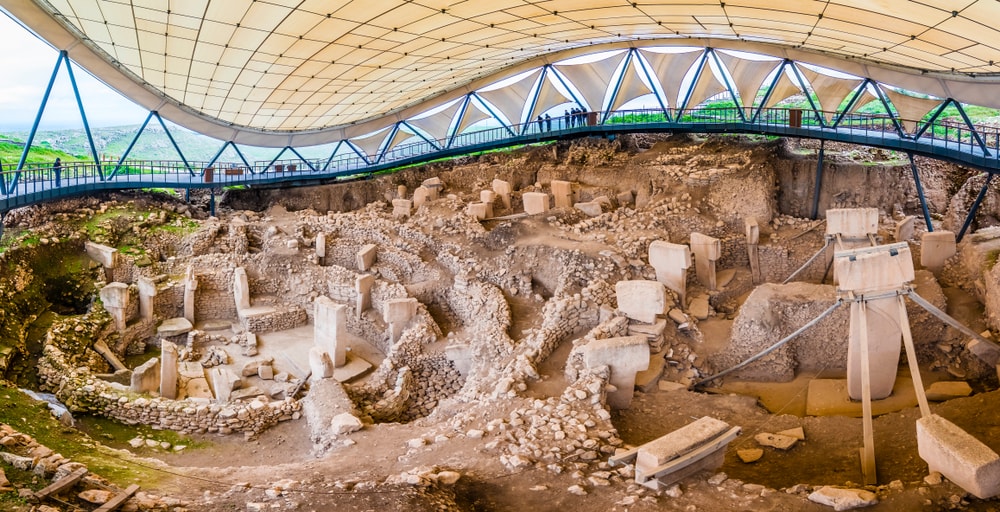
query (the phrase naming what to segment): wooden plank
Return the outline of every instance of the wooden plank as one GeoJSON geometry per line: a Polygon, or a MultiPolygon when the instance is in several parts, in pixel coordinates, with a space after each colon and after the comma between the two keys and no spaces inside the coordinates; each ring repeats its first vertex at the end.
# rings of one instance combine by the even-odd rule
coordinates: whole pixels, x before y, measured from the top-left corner
{"type": "Polygon", "coordinates": [[[864,444],[861,453],[861,461],[863,476],[863,484],[868,485],[876,485],[877,481],[874,450],[871,395],[867,311],[866,301],[862,300],[859,304],[861,359],[862,399],[864,444]]]}
{"type": "Polygon", "coordinates": [[[907,360],[921,413],[921,417],[927,417],[931,414],[923,385],[911,332],[904,298],[901,294],[898,298],[900,321],[900,327],[907,356],[907,360]]]}
{"type": "Polygon", "coordinates": [[[52,496],[72,487],[84,477],[89,471],[85,468],[81,468],[51,484],[34,494],[37,499],[42,500],[50,496],[52,496]]]}
{"type": "Polygon", "coordinates": [[[123,492],[116,495],[111,499],[99,508],[94,511],[96,512],[111,512],[117,510],[122,504],[136,493],[140,486],[137,484],[132,484],[123,492]]]}
{"type": "Polygon", "coordinates": [[[637,447],[626,451],[620,454],[616,454],[608,459],[609,465],[614,466],[620,464],[624,465],[625,464],[631,463],[636,459],[638,452],[639,448],[637,447]]]}

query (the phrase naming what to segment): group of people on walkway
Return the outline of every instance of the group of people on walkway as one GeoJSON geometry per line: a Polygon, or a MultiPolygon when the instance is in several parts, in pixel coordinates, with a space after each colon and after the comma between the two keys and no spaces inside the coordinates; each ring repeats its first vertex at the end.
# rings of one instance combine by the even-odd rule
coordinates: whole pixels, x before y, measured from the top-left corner
{"type": "MultiPolygon", "coordinates": [[[[587,123],[587,112],[582,109],[574,107],[568,110],[564,110],[562,129],[572,128],[578,126],[585,126],[587,123]]],[[[539,132],[552,130],[552,117],[547,114],[537,116],[536,120],[539,132]]]]}

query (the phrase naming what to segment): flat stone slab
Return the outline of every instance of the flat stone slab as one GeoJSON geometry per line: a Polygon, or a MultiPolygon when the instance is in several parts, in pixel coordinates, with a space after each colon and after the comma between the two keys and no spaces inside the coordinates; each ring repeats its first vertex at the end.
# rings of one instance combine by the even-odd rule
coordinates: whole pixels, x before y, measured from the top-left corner
{"type": "Polygon", "coordinates": [[[689,306],[689,311],[692,316],[699,320],[704,320],[708,318],[710,313],[710,304],[707,296],[700,296],[693,299],[692,300],[689,306]]]}
{"type": "Polygon", "coordinates": [[[636,468],[654,468],[687,453],[721,435],[731,428],[728,424],[720,420],[706,416],[657,439],[639,447],[636,463],[636,468]]]}
{"type": "Polygon", "coordinates": [[[188,333],[193,329],[192,323],[184,317],[178,317],[164,320],[157,329],[157,334],[162,337],[170,337],[188,333]]]}
{"type": "Polygon", "coordinates": [[[764,432],[756,435],[754,438],[756,442],[762,446],[771,447],[782,450],[787,450],[794,446],[797,443],[798,439],[794,437],[764,432]]]}
{"type": "Polygon", "coordinates": [[[810,501],[832,507],[837,511],[849,510],[873,505],[878,503],[877,495],[869,491],[858,489],[847,489],[825,486],[810,494],[808,498],[810,501]]]}
{"type": "MultiPolygon", "coordinates": [[[[812,416],[839,416],[862,417],[862,403],[858,401],[851,401],[848,395],[846,379],[814,379],[809,383],[806,400],[806,414],[812,416]]],[[[884,399],[872,401],[872,414],[876,416],[909,408],[917,405],[917,399],[910,377],[898,376],[895,381],[892,394],[884,399]]]]}
{"type": "Polygon", "coordinates": [[[764,453],[763,449],[757,448],[753,449],[745,449],[737,450],[737,454],[741,461],[745,463],[753,463],[762,458],[764,453]]]}
{"type": "Polygon", "coordinates": [[[927,399],[933,401],[944,401],[956,398],[966,397],[972,394],[972,389],[967,382],[961,381],[940,381],[932,384],[926,391],[927,399]]]}
{"type": "Polygon", "coordinates": [[[206,331],[218,331],[230,329],[232,328],[232,322],[228,320],[208,320],[201,323],[199,329],[206,331]]]}
{"type": "Polygon", "coordinates": [[[333,378],[340,382],[349,382],[362,376],[368,372],[372,368],[372,364],[358,356],[352,354],[348,354],[345,366],[335,368],[333,374],[333,378]]]}

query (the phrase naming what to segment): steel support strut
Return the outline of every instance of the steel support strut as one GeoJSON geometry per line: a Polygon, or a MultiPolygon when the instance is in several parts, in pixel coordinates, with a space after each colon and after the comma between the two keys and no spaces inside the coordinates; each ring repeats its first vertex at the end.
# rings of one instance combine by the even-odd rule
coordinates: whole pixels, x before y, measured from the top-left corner
{"type": "Polygon", "coordinates": [[[825,146],[825,141],[820,138],[820,146],[818,155],[816,175],[815,178],[813,203],[811,213],[811,219],[816,220],[818,216],[818,212],[822,183],[825,146]]]}
{"type": "Polygon", "coordinates": [[[134,146],[154,115],[155,111],[151,111],[147,117],[120,158],[117,164],[107,179],[112,179],[116,177],[124,162],[134,147],[134,146]]]}
{"type": "Polygon", "coordinates": [[[48,100],[62,62],[66,57],[65,52],[60,52],[45,91],[35,119],[25,144],[13,178],[9,186],[8,191],[12,192],[16,189],[18,181],[30,150],[31,146],[47,104],[48,100]]]}
{"type": "Polygon", "coordinates": [[[974,219],[978,209],[986,194],[989,185],[993,177],[993,173],[988,173],[987,178],[976,199],[971,207],[967,217],[957,237],[957,242],[961,241],[964,235],[974,219]]]}
{"type": "Polygon", "coordinates": [[[104,170],[101,164],[96,147],[78,88],[67,51],[63,50],[62,52],[66,65],[67,71],[78,107],[86,134],[98,173],[100,177],[101,181],[105,181],[104,170]]]}
{"type": "Polygon", "coordinates": [[[916,189],[921,206],[926,226],[927,232],[933,232],[933,227],[925,196],[919,175],[918,169],[915,163],[914,157],[912,153],[908,153],[913,177],[916,189]]]}

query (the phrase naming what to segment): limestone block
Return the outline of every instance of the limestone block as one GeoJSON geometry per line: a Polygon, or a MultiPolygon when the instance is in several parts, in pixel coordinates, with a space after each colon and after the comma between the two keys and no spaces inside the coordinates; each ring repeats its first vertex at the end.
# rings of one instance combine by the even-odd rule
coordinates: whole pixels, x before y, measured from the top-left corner
{"type": "Polygon", "coordinates": [[[540,192],[527,192],[522,195],[522,200],[524,205],[524,209],[527,214],[532,215],[543,213],[549,211],[549,198],[548,194],[540,192]]]}
{"type": "Polygon", "coordinates": [[[636,469],[652,469],[658,467],[699,447],[728,431],[730,427],[727,423],[717,419],[705,416],[681,428],[639,447],[636,460],[636,469]]]}
{"type": "Polygon", "coordinates": [[[617,194],[615,197],[619,207],[624,207],[632,205],[634,200],[634,196],[633,191],[629,190],[617,194]]]}
{"type": "Polygon", "coordinates": [[[915,233],[915,216],[906,216],[897,223],[894,232],[894,240],[897,242],[904,242],[913,238],[915,233]]]}
{"type": "Polygon", "coordinates": [[[316,235],[315,246],[315,253],[318,258],[325,258],[326,252],[326,234],[321,232],[316,235]]]}
{"type": "Polygon", "coordinates": [[[650,265],[654,267],[658,281],[677,294],[683,306],[685,304],[687,272],[692,263],[691,252],[687,246],[658,240],[650,243],[648,257],[650,265]]]}
{"type": "Polygon", "coordinates": [[[1000,494],[1000,456],[984,444],[951,422],[935,414],[917,419],[916,425],[919,456],[928,464],[930,472],[937,471],[968,492],[982,499],[987,499],[1000,494]]]}
{"type": "Polygon", "coordinates": [[[748,244],[759,244],[759,227],[757,219],[754,217],[747,217],[744,221],[745,232],[748,244]]]}
{"type": "Polygon", "coordinates": [[[161,344],[161,360],[160,393],[161,397],[174,400],[177,396],[177,385],[178,381],[177,374],[178,355],[177,346],[171,342],[163,341],[161,344]]]}
{"type": "Polygon", "coordinates": [[[584,364],[589,368],[608,366],[611,372],[609,383],[618,389],[608,394],[607,401],[611,407],[619,409],[626,409],[630,407],[631,400],[634,392],[636,373],[649,368],[649,349],[647,340],[645,336],[625,336],[591,341],[583,347],[584,364]]]}
{"type": "Polygon", "coordinates": [[[576,203],[572,206],[576,209],[579,210],[589,217],[597,217],[603,213],[602,204],[595,201],[590,201],[592,202],[576,203]]]}
{"type": "Polygon", "coordinates": [[[111,269],[115,268],[118,262],[119,254],[117,249],[88,241],[85,244],[85,251],[90,258],[96,261],[106,268],[111,269]]]}
{"type": "Polygon", "coordinates": [[[119,332],[124,331],[127,321],[126,316],[129,302],[128,285],[124,283],[115,282],[107,285],[100,290],[100,297],[105,309],[112,317],[119,332]]]}
{"type": "Polygon", "coordinates": [[[694,257],[696,269],[696,273],[699,281],[710,290],[717,290],[716,277],[716,262],[721,256],[721,240],[696,232],[692,232],[690,236],[690,244],[694,257]]]}
{"type": "Polygon", "coordinates": [[[233,290],[235,303],[237,313],[250,308],[250,293],[247,274],[243,267],[235,267],[234,272],[233,290]]]}
{"type": "Polygon", "coordinates": [[[375,263],[377,255],[377,246],[374,244],[366,244],[357,252],[356,260],[359,271],[363,272],[368,270],[375,263]]]}
{"type": "Polygon", "coordinates": [[[179,317],[166,320],[163,321],[157,329],[157,334],[161,337],[171,337],[176,336],[190,332],[193,328],[192,323],[185,318],[179,317]]]}
{"type": "Polygon", "coordinates": [[[411,213],[412,206],[412,202],[410,200],[402,199],[393,199],[392,202],[393,208],[393,212],[392,214],[394,218],[398,218],[409,217],[411,213]]]}
{"type": "Polygon", "coordinates": [[[858,508],[867,507],[878,503],[877,495],[875,493],[861,489],[851,489],[837,488],[829,486],[824,486],[811,493],[808,497],[809,501],[831,507],[836,511],[850,510],[858,508]]]}
{"type": "MultiPolygon", "coordinates": [[[[867,316],[869,375],[871,398],[875,400],[886,398],[892,393],[897,371],[902,339],[899,320],[899,307],[896,297],[867,300],[867,316]]],[[[859,303],[851,303],[847,371],[848,395],[855,400],[862,400],[862,383],[860,307],[859,303]]]]}
{"type": "Polygon", "coordinates": [[[480,193],[480,201],[486,204],[492,205],[496,199],[497,195],[496,191],[490,190],[482,190],[480,193]]]}
{"type": "Polygon", "coordinates": [[[309,352],[309,361],[311,372],[311,377],[315,379],[321,379],[333,377],[335,366],[328,352],[317,346],[312,346],[309,352]]]}
{"type": "Polygon", "coordinates": [[[314,344],[330,354],[335,366],[341,366],[346,363],[347,333],[347,306],[337,303],[325,296],[319,296],[314,302],[314,344]]]}
{"type": "Polygon", "coordinates": [[[556,208],[571,208],[573,205],[573,201],[572,182],[557,180],[552,180],[551,183],[552,194],[554,197],[556,208]]]}
{"type": "Polygon", "coordinates": [[[154,357],[134,369],[131,377],[130,388],[133,393],[147,393],[153,391],[158,391],[160,387],[161,371],[159,358],[154,357]]]}
{"type": "Polygon", "coordinates": [[[489,204],[479,202],[481,203],[471,203],[467,205],[466,211],[468,215],[478,220],[484,220],[492,217],[492,206],[489,204]]]}
{"type": "Polygon", "coordinates": [[[222,367],[214,367],[209,372],[210,383],[214,392],[216,400],[220,403],[225,403],[230,401],[232,392],[240,386],[242,381],[240,377],[230,370],[222,367]]]}
{"type": "Polygon", "coordinates": [[[383,318],[385,322],[391,324],[408,322],[417,312],[418,301],[414,298],[397,298],[386,301],[383,318]]]}
{"type": "Polygon", "coordinates": [[[344,412],[334,416],[331,421],[331,432],[335,435],[340,435],[355,432],[363,428],[363,424],[361,420],[349,413],[344,412]]]}
{"type": "Polygon", "coordinates": [[[263,380],[274,380],[274,367],[270,365],[262,365],[258,367],[258,376],[263,380]]]}
{"type": "Polygon", "coordinates": [[[509,210],[511,207],[511,198],[512,188],[509,182],[497,179],[494,179],[491,184],[493,190],[501,199],[504,205],[504,208],[509,210]]]}
{"type": "Polygon", "coordinates": [[[193,270],[190,266],[187,270],[184,282],[185,287],[184,294],[184,316],[189,322],[194,323],[195,321],[195,302],[198,285],[197,277],[193,274],[193,270]]]}
{"type": "Polygon", "coordinates": [[[431,191],[427,187],[421,186],[415,189],[413,195],[412,201],[414,207],[418,208],[430,200],[431,195],[431,191]]]}
{"type": "Polygon", "coordinates": [[[356,317],[360,318],[363,312],[371,307],[371,289],[375,282],[375,276],[371,274],[364,274],[356,277],[355,281],[356,303],[356,317]]]}
{"type": "Polygon", "coordinates": [[[927,390],[926,395],[927,399],[933,401],[944,401],[956,398],[966,397],[972,394],[972,389],[968,383],[964,381],[941,381],[933,383],[927,390]]]}
{"type": "Polygon", "coordinates": [[[657,281],[635,280],[623,280],[617,282],[615,288],[618,307],[628,318],[651,324],[655,322],[657,315],[664,314],[667,310],[668,303],[665,286],[657,281]]]}
{"type": "Polygon", "coordinates": [[[879,217],[877,208],[853,208],[849,209],[830,209],[826,211],[827,235],[834,235],[839,234],[844,238],[867,238],[869,234],[877,234],[879,217]]]}
{"type": "Polygon", "coordinates": [[[913,262],[908,244],[904,242],[887,245],[847,250],[836,252],[834,258],[835,273],[839,283],[839,289],[860,294],[884,290],[895,289],[912,282],[915,278],[913,262]]]}
{"type": "Polygon", "coordinates": [[[448,360],[452,362],[458,372],[463,376],[467,376],[472,364],[473,354],[471,345],[467,344],[451,344],[445,347],[445,354],[448,360]]]}
{"type": "Polygon", "coordinates": [[[956,238],[954,233],[950,231],[935,231],[933,232],[925,232],[922,237],[921,244],[921,265],[936,273],[942,268],[947,260],[956,254],[957,250],[956,238]]]}
{"type": "Polygon", "coordinates": [[[140,313],[141,318],[145,321],[149,321],[153,320],[154,314],[154,298],[158,292],[156,283],[148,277],[140,276],[138,280],[138,284],[140,313]]]}

